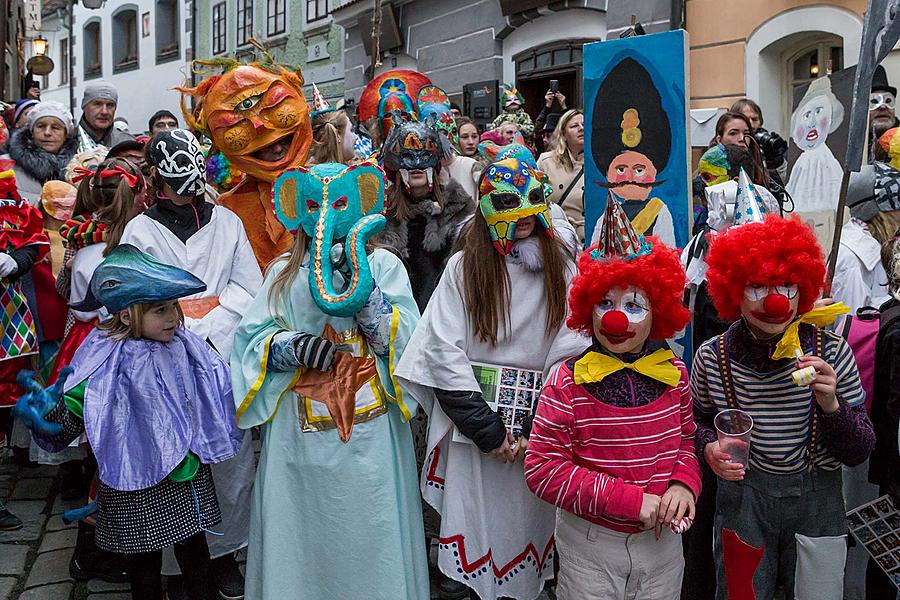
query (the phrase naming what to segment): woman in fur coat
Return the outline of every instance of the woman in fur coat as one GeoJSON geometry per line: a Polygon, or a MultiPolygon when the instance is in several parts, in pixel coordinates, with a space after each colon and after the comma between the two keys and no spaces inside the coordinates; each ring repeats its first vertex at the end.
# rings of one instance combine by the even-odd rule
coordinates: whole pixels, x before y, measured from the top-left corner
{"type": "Polygon", "coordinates": [[[43,184],[51,180],[64,180],[64,169],[78,149],[74,123],[71,113],[60,102],[45,101],[36,105],[28,114],[24,127],[13,132],[8,145],[8,155],[2,158],[12,158],[16,163],[13,168],[20,196],[32,205],[36,205],[40,199],[43,184]]]}

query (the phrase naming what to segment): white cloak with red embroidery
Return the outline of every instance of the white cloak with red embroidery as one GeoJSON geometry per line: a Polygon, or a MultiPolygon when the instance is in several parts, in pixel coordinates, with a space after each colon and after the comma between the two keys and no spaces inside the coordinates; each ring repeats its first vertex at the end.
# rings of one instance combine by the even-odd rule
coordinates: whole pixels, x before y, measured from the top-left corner
{"type": "Polygon", "coordinates": [[[501,336],[495,348],[483,342],[472,333],[460,275],[462,252],[452,256],[396,370],[397,377],[421,400],[429,415],[427,454],[420,483],[424,499],[441,514],[438,566],[444,574],[472,588],[483,600],[494,600],[500,597],[531,600],[539,595],[546,580],[553,578],[555,507],[536,498],[525,484],[522,460],[507,465],[483,453],[473,443],[453,440],[453,424],[434,399],[432,389],[480,391],[470,363],[483,363],[546,372],[565,358],[581,353],[591,342],[563,326],[557,334],[545,335],[546,298],[542,271],[528,271],[511,256],[505,260],[511,283],[510,336],[501,336]]]}

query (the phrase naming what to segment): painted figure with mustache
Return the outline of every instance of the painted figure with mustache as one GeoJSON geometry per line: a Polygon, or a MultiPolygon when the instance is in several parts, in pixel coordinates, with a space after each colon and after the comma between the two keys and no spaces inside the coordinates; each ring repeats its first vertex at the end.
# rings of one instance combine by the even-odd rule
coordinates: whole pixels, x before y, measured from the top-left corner
{"type": "MultiPolygon", "coordinates": [[[[605,181],[594,182],[595,189],[611,190],[639,235],[655,235],[665,244],[674,247],[676,243],[672,215],[663,200],[653,195],[653,189],[664,182],[657,179],[659,173],[664,170],[671,154],[672,138],[669,119],[663,107],[660,94],[646,68],[633,58],[625,58],[613,68],[604,80],[594,102],[591,140],[592,152],[597,165],[605,177],[605,181]]],[[[603,228],[602,215],[591,237],[591,245],[596,243],[603,228]]]]}
{"type": "Polygon", "coordinates": [[[217,59],[210,61],[193,61],[194,70],[221,66],[223,73],[206,78],[195,88],[182,87],[182,109],[188,126],[212,139],[214,147],[228,159],[233,167],[246,174],[239,186],[220,196],[218,202],[236,213],[242,221],[259,265],[263,269],[275,258],[291,248],[293,238],[275,216],[271,199],[273,182],[286,169],[305,165],[312,141],[312,136],[309,108],[302,92],[303,79],[299,70],[276,64],[267,53],[260,61],[245,65],[230,59],[217,59]],[[192,111],[188,109],[186,102],[188,95],[197,101],[192,111]]]}

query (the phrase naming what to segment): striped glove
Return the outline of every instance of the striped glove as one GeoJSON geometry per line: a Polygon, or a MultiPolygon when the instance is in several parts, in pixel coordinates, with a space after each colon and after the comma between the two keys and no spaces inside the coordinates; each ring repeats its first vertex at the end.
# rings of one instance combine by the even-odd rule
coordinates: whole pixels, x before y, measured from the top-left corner
{"type": "Polygon", "coordinates": [[[297,333],[293,340],[294,354],[299,365],[323,371],[328,371],[331,367],[333,362],[336,349],[336,345],[321,337],[305,333],[297,333]]]}

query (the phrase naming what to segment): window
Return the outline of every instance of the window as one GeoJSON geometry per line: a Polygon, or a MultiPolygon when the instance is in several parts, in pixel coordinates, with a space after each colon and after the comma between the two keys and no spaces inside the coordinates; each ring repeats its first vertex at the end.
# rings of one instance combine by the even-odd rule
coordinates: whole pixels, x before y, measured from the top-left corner
{"type": "Polygon", "coordinates": [[[286,0],[267,0],[267,36],[272,36],[285,33],[286,29],[286,0]]]}
{"type": "Polygon", "coordinates": [[[102,56],[100,20],[98,18],[85,24],[83,31],[84,40],[83,51],[84,76],[85,80],[102,77],[102,56]]]}
{"type": "Polygon", "coordinates": [[[157,64],[178,59],[180,55],[180,47],[178,9],[178,0],[156,0],[155,7],[156,18],[155,29],[156,59],[157,64]]]}
{"type": "Polygon", "coordinates": [[[223,54],[226,50],[226,2],[221,2],[213,6],[212,25],[212,48],[213,54],[223,54]]]}
{"type": "Polygon", "coordinates": [[[139,68],[138,48],[138,20],[136,7],[132,5],[119,9],[113,16],[112,30],[113,58],[113,72],[116,73],[139,68]]]}
{"type": "Polygon", "coordinates": [[[253,0],[237,0],[237,45],[246,45],[253,36],[253,0]]]}
{"type": "Polygon", "coordinates": [[[309,23],[320,20],[325,19],[328,15],[327,0],[307,0],[307,4],[306,21],[309,23]]]}
{"type": "Polygon", "coordinates": [[[818,78],[826,76],[844,68],[842,40],[838,36],[827,35],[812,44],[807,44],[793,54],[788,54],[788,59],[784,66],[786,72],[783,81],[783,114],[785,118],[784,123],[790,123],[796,90],[818,78]]]}
{"type": "Polygon", "coordinates": [[[60,40],[59,62],[60,80],[60,85],[65,85],[69,83],[69,72],[70,68],[69,51],[69,42],[68,37],[60,40]]]}

